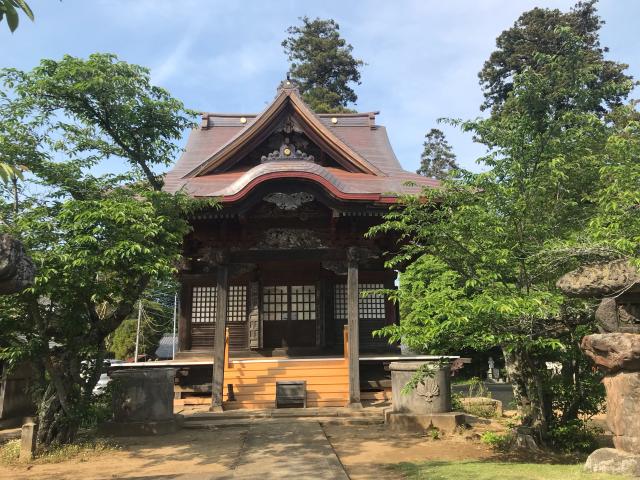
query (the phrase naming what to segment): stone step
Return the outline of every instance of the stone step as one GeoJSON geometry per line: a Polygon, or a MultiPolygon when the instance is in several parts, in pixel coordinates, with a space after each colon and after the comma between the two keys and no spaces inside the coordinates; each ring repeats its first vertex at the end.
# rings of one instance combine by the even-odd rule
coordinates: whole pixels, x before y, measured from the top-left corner
{"type": "Polygon", "coordinates": [[[384,409],[379,407],[371,407],[359,409],[355,409],[343,407],[329,407],[325,408],[290,408],[274,409],[252,410],[234,410],[217,413],[218,412],[196,412],[185,416],[185,422],[191,422],[214,421],[226,419],[243,419],[288,418],[315,418],[322,417],[326,418],[330,417],[351,418],[377,418],[384,419],[384,409]]]}
{"type": "MultiPolygon", "coordinates": [[[[220,419],[201,421],[187,421],[183,424],[183,428],[188,429],[212,429],[221,428],[244,427],[255,425],[274,424],[286,424],[291,422],[292,418],[233,418],[231,419],[220,419]]],[[[296,417],[295,422],[316,422],[325,425],[380,425],[384,423],[384,419],[382,416],[370,417],[327,417],[321,416],[319,417],[296,417]]]]}

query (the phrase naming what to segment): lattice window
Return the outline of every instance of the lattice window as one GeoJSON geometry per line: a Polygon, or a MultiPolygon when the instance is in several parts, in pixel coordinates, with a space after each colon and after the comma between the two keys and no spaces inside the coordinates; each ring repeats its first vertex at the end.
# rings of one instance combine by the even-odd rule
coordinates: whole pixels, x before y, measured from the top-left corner
{"type": "MultiPolygon", "coordinates": [[[[194,286],[192,290],[192,298],[191,315],[192,323],[215,323],[217,298],[217,288],[214,286],[194,286]]],[[[243,285],[234,285],[229,287],[229,291],[227,303],[227,322],[239,322],[246,321],[247,299],[247,287],[243,285]]]]}
{"type": "MultiPolygon", "coordinates": [[[[360,319],[378,319],[386,317],[385,302],[385,298],[383,294],[370,294],[364,297],[360,296],[364,291],[378,290],[384,288],[383,283],[359,283],[359,297],[358,301],[359,315],[360,319]]],[[[347,284],[336,284],[334,287],[334,313],[336,319],[347,319],[347,284]]]]}
{"type": "Polygon", "coordinates": [[[247,287],[243,285],[234,285],[229,287],[229,292],[227,310],[227,322],[242,322],[247,320],[247,287]]]}
{"type": "MultiPolygon", "coordinates": [[[[380,293],[375,293],[359,298],[359,317],[365,319],[383,319],[386,317],[385,302],[385,296],[380,293]]],[[[361,283],[359,286],[359,293],[368,291],[384,289],[384,285],[376,283],[361,283]]]]}
{"type": "Polygon", "coordinates": [[[216,286],[194,286],[192,290],[191,319],[193,323],[207,323],[215,321],[216,309],[216,286]]]}
{"type": "Polygon", "coordinates": [[[334,315],[336,319],[347,319],[347,284],[336,284],[334,287],[334,315]]]}
{"type": "Polygon", "coordinates": [[[316,320],[316,290],[315,285],[302,285],[300,286],[291,286],[291,320],[316,320]]]}
{"type": "Polygon", "coordinates": [[[280,321],[288,319],[288,290],[287,286],[265,286],[263,289],[263,300],[264,320],[269,321],[280,321]]]}

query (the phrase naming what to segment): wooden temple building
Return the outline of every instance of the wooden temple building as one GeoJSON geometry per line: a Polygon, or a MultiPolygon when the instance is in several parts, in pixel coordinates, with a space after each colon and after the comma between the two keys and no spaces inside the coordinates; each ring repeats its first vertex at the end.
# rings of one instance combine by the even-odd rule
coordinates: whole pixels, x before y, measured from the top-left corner
{"type": "Polygon", "coordinates": [[[371,332],[398,321],[398,308],[379,294],[362,295],[363,291],[395,287],[396,272],[384,267],[384,252],[394,249],[394,238],[364,236],[371,226],[378,224],[399,193],[418,193],[423,186],[438,186],[436,181],[403,170],[390,145],[385,128],[376,124],[376,112],[345,114],[316,114],[305,104],[292,81],[284,81],[269,106],[261,114],[203,114],[201,125],[191,133],[184,153],[165,178],[165,189],[172,192],[183,190],[193,197],[217,199],[217,205],[192,216],[193,230],[184,241],[184,262],[179,275],[181,287],[178,327],[178,350],[174,363],[186,369],[188,380],[176,386],[177,391],[199,392],[197,385],[208,385],[213,408],[270,408],[276,406],[276,393],[283,384],[304,385],[306,406],[340,406],[360,404],[361,370],[376,370],[387,357],[398,355],[398,349],[371,332]],[[196,368],[208,366],[199,376],[196,368]]]}

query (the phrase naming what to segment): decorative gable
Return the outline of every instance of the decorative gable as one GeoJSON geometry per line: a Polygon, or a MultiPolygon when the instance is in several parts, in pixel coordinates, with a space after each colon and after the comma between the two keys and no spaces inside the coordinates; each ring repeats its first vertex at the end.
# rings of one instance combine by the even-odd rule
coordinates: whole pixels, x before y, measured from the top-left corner
{"type": "Polygon", "coordinates": [[[341,140],[306,105],[301,98],[297,89],[289,80],[282,84],[274,101],[249,123],[244,116],[244,127],[224,145],[198,166],[189,172],[184,178],[195,177],[237,169],[241,162],[246,166],[252,167],[264,162],[295,160],[339,167],[349,172],[385,176],[382,172],[341,140]]]}

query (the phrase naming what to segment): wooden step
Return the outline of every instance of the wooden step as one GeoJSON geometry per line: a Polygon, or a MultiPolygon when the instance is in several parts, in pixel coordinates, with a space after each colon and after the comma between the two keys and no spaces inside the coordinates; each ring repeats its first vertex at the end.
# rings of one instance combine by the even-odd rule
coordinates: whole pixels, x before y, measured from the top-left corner
{"type": "Polygon", "coordinates": [[[361,400],[382,400],[389,401],[392,399],[392,395],[390,391],[376,391],[378,392],[370,391],[361,392],[361,400]]]}

